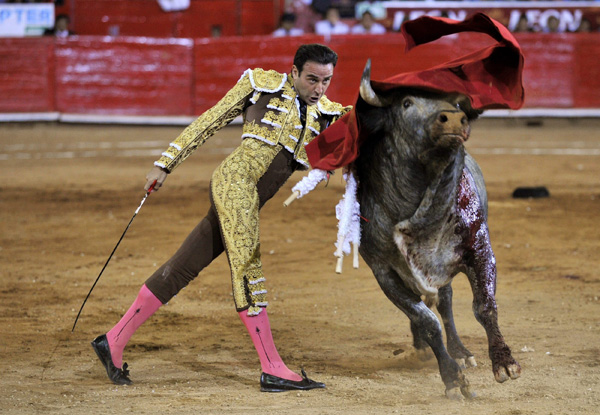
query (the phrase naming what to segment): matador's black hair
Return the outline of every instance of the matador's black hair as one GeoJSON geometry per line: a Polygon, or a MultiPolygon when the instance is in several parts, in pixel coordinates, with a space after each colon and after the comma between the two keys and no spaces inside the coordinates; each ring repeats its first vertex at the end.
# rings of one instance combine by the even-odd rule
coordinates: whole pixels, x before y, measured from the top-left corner
{"type": "Polygon", "coordinates": [[[307,61],[315,62],[321,64],[331,64],[335,67],[338,59],[338,55],[333,50],[326,46],[319,44],[306,44],[299,47],[295,55],[293,63],[295,65],[299,72],[302,72],[304,65],[307,61]]]}

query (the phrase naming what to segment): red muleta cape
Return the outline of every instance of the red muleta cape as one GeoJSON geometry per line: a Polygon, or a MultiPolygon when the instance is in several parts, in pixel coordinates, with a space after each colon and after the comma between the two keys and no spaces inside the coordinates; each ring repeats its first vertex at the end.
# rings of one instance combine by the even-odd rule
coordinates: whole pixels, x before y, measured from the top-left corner
{"type": "MultiPolygon", "coordinates": [[[[479,32],[487,34],[495,39],[498,43],[429,69],[416,72],[401,73],[383,81],[372,81],[371,84],[376,93],[399,87],[412,87],[441,92],[457,92],[466,95],[474,108],[479,110],[504,108],[517,109],[523,105],[524,93],[522,82],[522,72],[524,60],[520,46],[506,27],[482,13],[478,13],[462,22],[446,18],[425,16],[405,23],[402,27],[402,33],[406,40],[406,51],[444,36],[461,32],[479,32]]],[[[326,170],[333,170],[348,165],[358,157],[360,145],[366,137],[361,136],[360,126],[354,108],[305,147],[311,167],[326,170]]]]}

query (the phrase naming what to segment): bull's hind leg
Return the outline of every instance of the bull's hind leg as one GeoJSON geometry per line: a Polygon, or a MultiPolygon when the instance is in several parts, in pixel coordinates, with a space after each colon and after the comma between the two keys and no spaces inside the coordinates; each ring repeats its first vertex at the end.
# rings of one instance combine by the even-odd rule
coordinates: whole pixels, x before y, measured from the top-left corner
{"type": "Polygon", "coordinates": [[[423,337],[424,332],[420,329],[419,325],[411,321],[410,324],[411,331],[413,338],[413,347],[415,348],[417,357],[422,361],[426,361],[434,357],[431,351],[431,349],[425,337],[423,337]]]}
{"type": "Polygon", "coordinates": [[[462,343],[458,334],[454,323],[452,305],[452,299],[453,291],[451,285],[449,284],[439,289],[438,294],[438,299],[437,308],[442,319],[446,334],[447,348],[449,353],[457,362],[461,368],[472,367],[477,366],[474,356],[462,343]]]}
{"type": "Polygon", "coordinates": [[[406,314],[416,335],[415,338],[425,340],[433,351],[437,359],[440,373],[446,388],[446,395],[453,399],[460,399],[464,396],[470,398],[474,396],[470,389],[469,384],[459,366],[448,353],[443,343],[441,326],[436,316],[419,297],[406,287],[397,273],[392,270],[377,270],[373,269],[378,282],[386,296],[400,309],[406,314]]]}

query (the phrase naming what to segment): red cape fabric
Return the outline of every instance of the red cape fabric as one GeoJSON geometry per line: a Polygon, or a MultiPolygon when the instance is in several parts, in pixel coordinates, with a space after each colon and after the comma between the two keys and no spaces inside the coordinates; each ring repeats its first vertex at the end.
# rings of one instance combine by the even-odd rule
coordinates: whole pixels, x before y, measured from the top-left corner
{"type": "MultiPolygon", "coordinates": [[[[425,16],[405,23],[402,27],[402,33],[406,40],[406,52],[419,45],[431,42],[444,36],[461,32],[479,32],[487,34],[495,39],[498,43],[429,69],[416,72],[401,73],[382,81],[372,81],[371,85],[377,93],[399,87],[411,87],[440,92],[459,92],[469,97],[473,108],[482,110],[503,108],[518,109],[523,105],[524,93],[522,82],[522,72],[524,60],[520,46],[506,27],[482,13],[478,13],[462,22],[446,18],[425,16]]],[[[333,170],[348,165],[358,157],[360,145],[366,137],[362,137],[356,113],[354,109],[327,129],[305,147],[311,167],[326,170],[333,170]]]]}

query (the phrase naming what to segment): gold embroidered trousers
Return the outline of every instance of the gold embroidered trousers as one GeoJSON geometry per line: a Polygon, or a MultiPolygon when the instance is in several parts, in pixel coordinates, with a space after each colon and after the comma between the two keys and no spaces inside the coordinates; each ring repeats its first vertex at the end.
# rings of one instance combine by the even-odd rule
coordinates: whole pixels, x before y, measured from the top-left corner
{"type": "Polygon", "coordinates": [[[247,309],[249,315],[257,315],[267,304],[265,282],[260,255],[259,224],[259,210],[279,189],[297,168],[302,166],[293,159],[293,155],[278,145],[274,146],[254,139],[245,139],[240,146],[229,155],[213,173],[211,184],[211,208],[207,215],[186,239],[177,253],[155,272],[146,282],[146,286],[164,303],[168,302],[172,297],[196,277],[196,275],[225,249],[230,264],[233,294],[236,310],[241,311],[247,309]]]}
{"type": "Polygon", "coordinates": [[[211,194],[218,217],[224,244],[230,266],[234,301],[238,310],[248,308],[248,315],[254,315],[260,312],[259,307],[267,306],[265,283],[260,255],[259,228],[259,200],[257,185],[282,147],[269,145],[257,140],[245,139],[213,173],[211,184],[211,194]]]}

